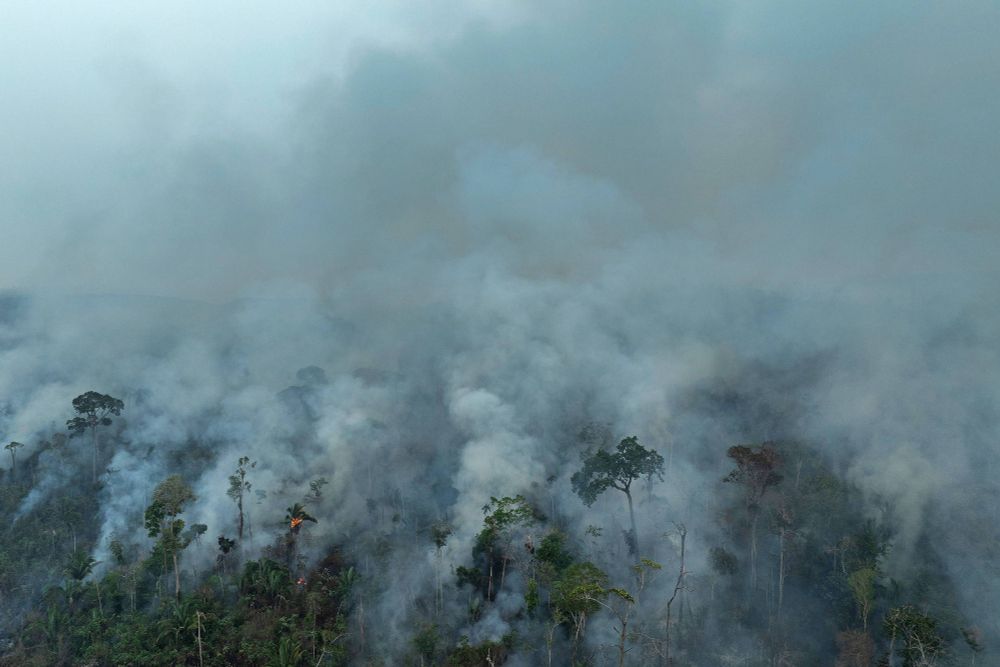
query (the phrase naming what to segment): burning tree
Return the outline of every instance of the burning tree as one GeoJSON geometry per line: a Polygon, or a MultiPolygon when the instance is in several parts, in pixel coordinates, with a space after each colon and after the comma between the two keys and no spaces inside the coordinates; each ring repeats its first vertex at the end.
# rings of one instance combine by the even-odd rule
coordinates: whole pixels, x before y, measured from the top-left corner
{"type": "Polygon", "coordinates": [[[298,535],[302,525],[305,522],[317,523],[317,520],[306,512],[305,507],[302,503],[296,503],[286,509],[286,513],[285,520],[289,526],[287,535],[288,555],[288,563],[290,568],[296,549],[298,535]]]}
{"type": "Polygon", "coordinates": [[[583,454],[583,468],[570,477],[573,489],[589,508],[607,488],[614,488],[624,493],[627,498],[631,531],[628,542],[630,551],[636,558],[638,563],[640,552],[631,491],[631,486],[634,481],[642,477],[650,479],[655,476],[662,481],[663,475],[664,459],[660,454],[641,445],[635,435],[621,440],[614,453],[599,448],[596,452],[583,454]]]}
{"type": "Polygon", "coordinates": [[[72,404],[77,416],[66,421],[67,427],[74,435],[81,435],[89,429],[92,437],[93,449],[93,483],[97,483],[97,464],[99,448],[97,426],[109,426],[112,422],[111,415],[119,416],[124,408],[124,403],[120,400],[111,396],[92,391],[89,391],[73,399],[72,404]]]}

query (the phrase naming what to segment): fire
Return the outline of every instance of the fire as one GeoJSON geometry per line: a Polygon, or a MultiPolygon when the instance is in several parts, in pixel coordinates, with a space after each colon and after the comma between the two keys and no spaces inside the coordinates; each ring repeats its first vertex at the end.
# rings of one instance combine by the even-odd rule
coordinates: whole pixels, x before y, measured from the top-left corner
{"type": "Polygon", "coordinates": [[[297,585],[301,586],[305,586],[306,582],[305,578],[303,577],[299,577],[296,583],[297,585]]]}
{"type": "Polygon", "coordinates": [[[290,529],[294,529],[302,523],[303,519],[297,517],[293,517],[290,522],[290,529]]]}

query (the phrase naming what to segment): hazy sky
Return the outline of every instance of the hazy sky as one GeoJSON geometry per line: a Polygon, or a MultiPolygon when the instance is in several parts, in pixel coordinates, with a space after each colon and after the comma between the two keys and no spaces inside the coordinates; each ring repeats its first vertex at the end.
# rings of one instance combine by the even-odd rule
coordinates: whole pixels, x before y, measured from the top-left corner
{"type": "MultiPolygon", "coordinates": [[[[235,304],[221,308],[138,299],[0,299],[0,424],[4,436],[35,446],[64,423],[72,396],[92,388],[127,398],[127,431],[112,463],[121,471],[102,506],[102,539],[131,529],[153,483],[181,467],[201,499],[191,515],[223,531],[232,521],[231,502],[219,492],[239,455],[260,459],[257,482],[285,507],[320,473],[330,478],[322,545],[341,540],[368,516],[364,496],[418,490],[418,511],[455,518],[452,564],[464,563],[486,498],[554,485],[564,513],[583,527],[591,518],[569,490],[579,426],[594,418],[672,454],[673,473],[656,502],[692,513],[691,525],[713,525],[695,500],[717,493],[729,445],[791,436],[815,443],[866,495],[893,502],[897,573],[926,529],[953,552],[944,555],[972,617],[988,618],[1000,604],[997,578],[970,565],[983,558],[983,526],[996,527],[993,461],[1000,459],[1000,344],[1000,167],[1000,2],[983,1],[425,2],[5,2],[0,12],[0,290],[170,296],[235,304]],[[331,384],[307,389],[306,447],[277,395],[310,363],[325,367],[331,384]],[[211,443],[219,458],[210,465],[183,455],[192,441],[211,443]]],[[[52,465],[21,511],[66,481],[64,466],[52,465]]],[[[434,579],[407,554],[398,575],[434,579]]],[[[389,588],[384,616],[403,610],[389,588]]]]}
{"type": "Polygon", "coordinates": [[[5,2],[0,9],[0,228],[0,286],[35,290],[147,293],[216,299],[263,291],[329,290],[373,272],[411,290],[415,279],[451,260],[487,255],[523,273],[581,277],[605,265],[616,252],[646,254],[684,280],[868,295],[879,288],[920,283],[966,297],[995,286],[1000,192],[996,186],[1000,110],[1000,8],[993,2],[637,2],[613,3],[300,2],[283,4],[223,2],[5,2]]]}

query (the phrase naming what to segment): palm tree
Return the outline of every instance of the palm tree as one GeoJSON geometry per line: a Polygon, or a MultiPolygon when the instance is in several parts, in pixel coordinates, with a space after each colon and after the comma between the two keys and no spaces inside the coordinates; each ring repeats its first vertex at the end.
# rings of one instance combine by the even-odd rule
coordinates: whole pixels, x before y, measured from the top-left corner
{"type": "Polygon", "coordinates": [[[289,524],[289,531],[297,533],[303,521],[317,522],[317,520],[305,511],[305,506],[301,503],[295,503],[292,507],[286,508],[286,515],[285,519],[289,524]]]}
{"type": "MultiPolygon", "coordinates": [[[[73,601],[73,596],[79,588],[82,581],[88,577],[92,572],[94,567],[98,562],[86,552],[81,550],[76,550],[71,555],[64,572],[71,580],[67,586],[67,591],[70,605],[73,601]]],[[[103,614],[98,584],[95,579],[94,584],[102,614],[103,614]]]]}
{"type": "Polygon", "coordinates": [[[315,523],[318,521],[305,511],[305,506],[301,503],[296,503],[286,509],[286,513],[285,520],[289,526],[287,540],[288,549],[287,553],[288,563],[288,567],[291,568],[297,544],[297,537],[302,525],[306,521],[315,523]]]}

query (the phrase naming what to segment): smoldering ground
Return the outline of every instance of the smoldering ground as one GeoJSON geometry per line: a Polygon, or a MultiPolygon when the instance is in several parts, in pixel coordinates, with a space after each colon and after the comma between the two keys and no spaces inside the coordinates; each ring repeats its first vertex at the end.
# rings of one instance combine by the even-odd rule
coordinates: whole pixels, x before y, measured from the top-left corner
{"type": "MultiPolygon", "coordinates": [[[[584,509],[567,481],[579,464],[581,425],[604,422],[617,437],[632,434],[670,458],[669,472],[640,510],[640,532],[659,535],[676,519],[692,526],[692,558],[698,564],[709,545],[693,529],[713,523],[705,497],[725,472],[725,446],[780,437],[809,440],[871,497],[873,517],[889,501],[899,528],[887,567],[905,571],[922,534],[943,534],[941,558],[970,618],[985,619],[1000,603],[986,532],[994,522],[998,350],[996,149],[998,9],[990,3],[913,4],[637,3],[549,3],[461,9],[431,2],[434,20],[394,2],[346,13],[316,6],[276,16],[179,4],[165,16],[96,11],[72,27],[71,16],[11,8],[3,76],[16,103],[5,106],[0,211],[6,240],[0,248],[0,280],[11,289],[0,324],[4,437],[35,447],[68,419],[71,397],[92,388],[127,400],[102,502],[98,559],[112,536],[142,541],[135,528],[155,483],[177,471],[193,484],[198,500],[188,517],[230,534],[236,520],[225,482],[239,456],[255,459],[254,486],[268,495],[251,509],[260,548],[312,479],[327,478],[307,552],[316,557],[334,544],[360,559],[376,540],[392,534],[392,564],[371,611],[400,643],[442,566],[423,531],[434,520],[453,524],[443,567],[464,563],[489,496],[523,493],[579,533],[591,523],[608,526],[593,556],[614,573],[624,509],[611,498],[584,509]],[[294,375],[308,365],[324,369],[325,381],[294,375]],[[54,48],[68,34],[68,53],[54,48]]],[[[494,614],[471,634],[495,637],[513,620],[494,614]]],[[[210,567],[214,548],[206,543],[187,558],[191,570],[210,567]]],[[[39,490],[58,487],[62,464],[46,461],[39,490]]],[[[669,562],[673,548],[663,541],[653,554],[669,562]]]]}

